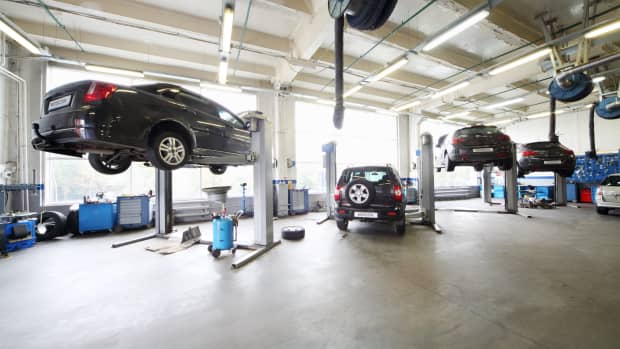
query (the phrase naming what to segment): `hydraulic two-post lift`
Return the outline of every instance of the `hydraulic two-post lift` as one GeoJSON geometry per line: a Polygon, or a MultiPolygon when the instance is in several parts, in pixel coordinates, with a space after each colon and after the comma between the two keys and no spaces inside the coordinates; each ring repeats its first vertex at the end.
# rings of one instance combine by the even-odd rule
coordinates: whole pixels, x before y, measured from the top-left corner
{"type": "MultiPolygon", "coordinates": [[[[246,160],[253,165],[254,191],[254,242],[247,244],[239,244],[239,248],[252,250],[252,252],[233,262],[232,267],[239,268],[247,264],[279,244],[280,240],[274,242],[273,225],[273,193],[271,189],[272,173],[272,144],[271,133],[267,125],[268,121],[263,118],[261,114],[255,113],[249,118],[251,135],[251,157],[246,160]]],[[[150,235],[111,245],[115,248],[155,238],[161,238],[168,239],[169,235],[173,230],[172,185],[172,171],[156,170],[156,192],[155,231],[150,235]]],[[[234,165],[239,164],[235,161],[234,165]]]]}

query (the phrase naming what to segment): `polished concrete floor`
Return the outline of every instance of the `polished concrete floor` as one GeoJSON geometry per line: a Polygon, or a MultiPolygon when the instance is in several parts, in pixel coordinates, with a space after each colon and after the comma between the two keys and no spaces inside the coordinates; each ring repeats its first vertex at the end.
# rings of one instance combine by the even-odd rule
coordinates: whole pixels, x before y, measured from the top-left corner
{"type": "MultiPolygon", "coordinates": [[[[352,223],[346,237],[340,234],[332,221],[316,226],[320,213],[276,221],[276,228],[291,224],[306,226],[308,236],[301,242],[285,242],[238,272],[230,269],[232,256],[226,254],[215,261],[202,245],[164,257],[144,250],[152,241],[116,249],[110,248],[111,243],[142,234],[138,232],[58,239],[15,253],[0,262],[0,348],[417,348],[620,348],[620,216],[598,216],[592,207],[564,208],[551,210],[526,210],[533,218],[492,213],[437,212],[437,220],[445,232],[441,236],[422,226],[409,226],[404,237],[395,236],[387,226],[352,223]]],[[[481,206],[479,200],[438,204],[439,207],[481,206]]],[[[244,237],[251,236],[252,222],[244,219],[241,228],[244,237]]],[[[210,224],[203,224],[202,232],[210,232],[210,224]]]]}

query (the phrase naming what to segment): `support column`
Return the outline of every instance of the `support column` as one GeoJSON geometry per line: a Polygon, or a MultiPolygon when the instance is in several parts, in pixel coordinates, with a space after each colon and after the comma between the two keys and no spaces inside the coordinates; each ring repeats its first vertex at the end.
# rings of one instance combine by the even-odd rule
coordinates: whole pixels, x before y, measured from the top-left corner
{"type": "Polygon", "coordinates": [[[410,177],[409,172],[411,165],[411,154],[410,150],[411,146],[410,135],[410,122],[408,114],[401,114],[397,116],[397,135],[398,157],[398,162],[397,167],[399,174],[400,172],[401,177],[406,178],[410,177]]]}
{"type": "Polygon", "coordinates": [[[483,168],[482,178],[483,194],[483,199],[485,203],[492,204],[492,175],[491,177],[493,166],[491,165],[485,165],[483,168]]]}
{"type": "Polygon", "coordinates": [[[161,235],[165,235],[172,232],[173,224],[172,193],[172,172],[168,170],[166,171],[156,169],[156,208],[157,212],[156,225],[156,234],[161,235]]]}
{"type": "Polygon", "coordinates": [[[297,174],[295,162],[296,158],[295,123],[295,102],[293,98],[280,95],[277,99],[278,108],[277,109],[277,116],[274,117],[275,123],[275,136],[274,140],[275,144],[275,154],[278,165],[276,175],[276,179],[297,179],[297,174]]]}
{"type": "Polygon", "coordinates": [[[273,177],[272,164],[272,129],[271,122],[266,119],[252,118],[252,132],[251,146],[252,150],[256,155],[256,161],[254,164],[254,224],[255,244],[263,246],[269,246],[273,244],[273,186],[272,181],[273,177]]]}
{"type": "Polygon", "coordinates": [[[513,163],[513,167],[509,170],[505,171],[505,208],[506,212],[511,213],[518,213],[518,195],[517,174],[516,151],[516,144],[513,143],[512,145],[513,163]]]}
{"type": "Polygon", "coordinates": [[[425,133],[421,135],[421,169],[418,168],[420,187],[421,208],[424,214],[424,222],[431,225],[435,225],[435,211],[434,188],[434,172],[433,139],[431,133],[425,133]]]}
{"type": "Polygon", "coordinates": [[[566,177],[563,177],[556,173],[554,175],[554,199],[556,206],[567,206],[567,196],[566,187],[567,189],[566,177]]]}

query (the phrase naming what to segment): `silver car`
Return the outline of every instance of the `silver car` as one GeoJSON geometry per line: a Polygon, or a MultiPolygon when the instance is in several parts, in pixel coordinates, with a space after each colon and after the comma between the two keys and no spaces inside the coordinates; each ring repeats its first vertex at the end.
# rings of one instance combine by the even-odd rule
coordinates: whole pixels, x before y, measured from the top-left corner
{"type": "Polygon", "coordinates": [[[596,193],[596,202],[597,212],[600,214],[608,214],[609,210],[620,209],[620,173],[612,174],[606,177],[598,187],[596,193]]]}

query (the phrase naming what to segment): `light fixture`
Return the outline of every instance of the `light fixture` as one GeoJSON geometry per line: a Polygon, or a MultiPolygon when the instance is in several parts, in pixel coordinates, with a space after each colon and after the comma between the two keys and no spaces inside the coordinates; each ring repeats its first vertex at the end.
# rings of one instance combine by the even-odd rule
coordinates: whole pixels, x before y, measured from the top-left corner
{"type": "Polygon", "coordinates": [[[363,86],[361,85],[356,85],[347,91],[343,94],[343,98],[346,98],[354,94],[363,88],[363,86]]]}
{"type": "Polygon", "coordinates": [[[41,50],[30,40],[26,36],[21,34],[16,30],[14,29],[12,24],[5,16],[1,15],[0,20],[0,31],[4,32],[7,35],[29,51],[30,52],[35,55],[42,55],[41,50]]]}
{"type": "Polygon", "coordinates": [[[421,104],[421,102],[417,100],[412,102],[404,104],[400,106],[394,107],[393,110],[401,112],[399,111],[401,111],[411,108],[420,104],[421,104]]]}
{"type": "Polygon", "coordinates": [[[146,76],[149,76],[167,79],[173,80],[184,81],[194,83],[200,83],[200,79],[170,74],[146,71],[142,73],[146,76]]]}
{"type": "Polygon", "coordinates": [[[517,119],[507,119],[503,120],[500,120],[487,123],[489,125],[494,125],[494,126],[506,124],[515,121],[519,120],[517,119]]]}
{"type": "Polygon", "coordinates": [[[482,107],[484,109],[495,109],[506,106],[522,102],[525,99],[520,97],[518,98],[517,98],[489,105],[482,107]]]}
{"type": "Polygon", "coordinates": [[[437,92],[431,96],[432,99],[436,99],[441,97],[445,95],[458,90],[469,85],[471,83],[468,81],[466,81],[447,88],[443,90],[437,92]]]}
{"type": "Polygon", "coordinates": [[[447,120],[458,119],[473,121],[477,120],[479,118],[478,117],[470,115],[470,112],[468,111],[464,111],[466,112],[462,112],[448,115],[443,117],[443,119],[447,120]]]}
{"type": "Polygon", "coordinates": [[[366,80],[369,82],[374,82],[380,80],[394,72],[408,63],[408,58],[405,56],[395,62],[389,65],[378,73],[374,75],[367,78],[366,80]]]}
{"type": "Polygon", "coordinates": [[[204,81],[200,83],[200,87],[203,88],[215,89],[216,90],[231,92],[235,92],[239,93],[243,91],[240,87],[238,87],[227,85],[223,85],[214,83],[206,82],[204,82],[204,81]]]}
{"type": "Polygon", "coordinates": [[[424,45],[422,49],[424,51],[429,51],[447,41],[485,18],[489,15],[489,10],[482,10],[477,12],[476,12],[461,22],[450,28],[445,31],[434,38],[424,45]]]}
{"type": "Polygon", "coordinates": [[[488,73],[491,75],[496,75],[532,61],[550,54],[552,49],[546,48],[541,50],[540,50],[508,63],[492,70],[488,73]]]}
{"type": "Polygon", "coordinates": [[[321,104],[334,106],[336,104],[335,101],[331,100],[323,99],[319,99],[318,98],[317,103],[321,104]]]}
{"type": "MultiPolygon", "coordinates": [[[[530,115],[529,115],[525,118],[530,119],[534,119],[546,117],[548,117],[552,114],[548,111],[546,111],[544,112],[537,113],[530,115]]],[[[556,110],[555,114],[557,115],[562,114],[566,112],[566,110],[556,110]]]]}
{"type": "Polygon", "coordinates": [[[607,78],[604,76],[599,76],[592,78],[592,82],[595,83],[599,83],[605,80],[607,78]]]}
{"type": "Polygon", "coordinates": [[[141,78],[145,77],[143,73],[138,71],[129,70],[114,68],[102,66],[87,64],[84,66],[86,70],[103,73],[118,75],[132,77],[141,78]]]}
{"type": "Polygon", "coordinates": [[[220,84],[225,85],[227,81],[228,61],[224,59],[222,60],[221,60],[219,64],[218,81],[220,84]]]}
{"type": "Polygon", "coordinates": [[[227,5],[224,9],[223,13],[222,22],[220,42],[220,51],[225,54],[228,54],[230,51],[232,34],[233,26],[234,10],[231,6],[227,5]]]}
{"type": "Polygon", "coordinates": [[[606,34],[617,30],[620,29],[620,20],[618,20],[613,22],[593,30],[585,34],[585,38],[590,39],[605,35],[606,34]]]}

